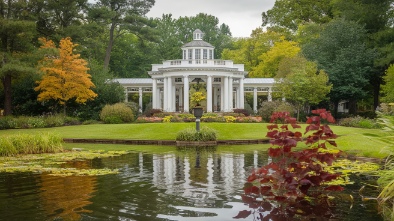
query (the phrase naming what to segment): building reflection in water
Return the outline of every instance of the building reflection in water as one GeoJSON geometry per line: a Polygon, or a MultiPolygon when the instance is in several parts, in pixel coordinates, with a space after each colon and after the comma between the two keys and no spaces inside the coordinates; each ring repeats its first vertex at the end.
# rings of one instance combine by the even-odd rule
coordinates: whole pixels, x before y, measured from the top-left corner
{"type": "Polygon", "coordinates": [[[218,154],[210,152],[189,152],[183,155],[175,154],[153,155],[153,184],[158,188],[166,190],[166,194],[178,195],[187,199],[196,206],[201,207],[212,206],[215,200],[226,200],[222,197],[229,198],[234,197],[234,193],[242,189],[246,179],[246,173],[258,166],[258,151],[253,152],[253,164],[247,166],[250,170],[246,172],[245,159],[245,154],[224,153],[218,154]]]}

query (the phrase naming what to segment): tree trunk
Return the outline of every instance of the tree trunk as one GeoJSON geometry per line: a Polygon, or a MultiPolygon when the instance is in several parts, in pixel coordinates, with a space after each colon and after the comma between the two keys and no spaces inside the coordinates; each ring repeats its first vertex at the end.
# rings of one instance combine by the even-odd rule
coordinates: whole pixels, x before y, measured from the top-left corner
{"type": "Polygon", "coordinates": [[[356,115],[357,113],[357,100],[349,100],[349,114],[356,115]]]}
{"type": "Polygon", "coordinates": [[[64,104],[63,107],[63,115],[66,116],[66,104],[64,104]]]}
{"type": "Polygon", "coordinates": [[[106,51],[104,62],[104,69],[107,70],[109,65],[111,54],[112,49],[114,41],[114,33],[116,25],[116,23],[114,22],[112,22],[110,30],[110,33],[108,45],[106,51]]]}
{"type": "Polygon", "coordinates": [[[374,110],[376,110],[376,108],[380,105],[379,96],[380,94],[381,80],[380,81],[375,83],[375,85],[373,85],[374,91],[374,110]]]}
{"type": "Polygon", "coordinates": [[[13,114],[12,113],[12,97],[11,80],[11,75],[8,74],[4,76],[2,80],[4,91],[5,96],[4,105],[4,114],[5,116],[13,114]]]}
{"type": "Polygon", "coordinates": [[[337,119],[338,117],[338,110],[339,102],[338,101],[334,101],[334,111],[333,109],[334,118],[337,119]]]}

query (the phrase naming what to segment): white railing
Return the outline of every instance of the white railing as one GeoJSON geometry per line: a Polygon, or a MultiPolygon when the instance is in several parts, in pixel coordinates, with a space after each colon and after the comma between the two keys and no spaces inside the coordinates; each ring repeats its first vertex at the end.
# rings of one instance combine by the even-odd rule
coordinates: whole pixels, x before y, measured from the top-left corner
{"type": "Polygon", "coordinates": [[[182,67],[189,67],[198,65],[199,66],[213,66],[228,67],[232,68],[234,66],[233,61],[229,60],[218,60],[200,59],[197,59],[193,60],[168,60],[163,62],[162,68],[169,67],[179,66],[182,67]]]}

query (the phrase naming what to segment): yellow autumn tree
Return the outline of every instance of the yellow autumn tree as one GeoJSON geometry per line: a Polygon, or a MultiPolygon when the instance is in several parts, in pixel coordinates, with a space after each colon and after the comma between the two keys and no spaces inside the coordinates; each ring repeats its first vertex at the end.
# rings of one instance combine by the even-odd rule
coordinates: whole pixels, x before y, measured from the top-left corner
{"type": "MultiPolygon", "coordinates": [[[[72,43],[71,38],[69,37],[61,39],[57,55],[49,54],[45,55],[44,59],[40,63],[40,69],[44,74],[41,81],[37,81],[38,85],[35,89],[36,91],[40,91],[37,100],[43,102],[43,101],[54,100],[64,107],[64,114],[66,114],[66,103],[70,100],[75,100],[75,102],[82,104],[86,103],[86,101],[94,99],[97,95],[90,89],[95,87],[91,80],[91,75],[87,73],[89,69],[85,60],[80,58],[80,54],[74,54],[74,48],[78,45],[72,43]]],[[[56,49],[55,44],[50,40],[39,38],[42,44],[41,49],[56,49]]]]}
{"type": "Polygon", "coordinates": [[[258,65],[251,70],[249,74],[250,77],[261,78],[259,77],[271,78],[276,76],[280,62],[285,58],[292,58],[298,55],[301,50],[297,42],[292,41],[288,41],[282,36],[280,41],[274,43],[273,47],[268,51],[260,55],[259,58],[262,61],[258,65]]]}

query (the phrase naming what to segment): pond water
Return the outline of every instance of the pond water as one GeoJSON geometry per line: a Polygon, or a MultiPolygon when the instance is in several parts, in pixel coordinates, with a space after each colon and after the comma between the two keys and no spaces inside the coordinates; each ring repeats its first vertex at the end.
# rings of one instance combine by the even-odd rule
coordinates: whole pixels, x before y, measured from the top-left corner
{"type": "MultiPolygon", "coordinates": [[[[43,173],[39,174],[29,173],[0,173],[0,220],[136,220],[141,221],[162,220],[201,221],[210,220],[214,221],[237,220],[233,218],[242,210],[252,210],[242,202],[241,197],[245,181],[251,170],[267,163],[268,159],[264,151],[231,152],[183,150],[179,150],[165,153],[155,154],[140,152],[133,152],[122,156],[66,163],[64,167],[119,169],[119,173],[115,174],[99,176],[54,176],[43,173]]],[[[357,177],[357,184],[346,186],[346,191],[341,194],[342,198],[336,206],[334,214],[335,218],[330,220],[368,221],[372,220],[376,221],[383,220],[377,213],[376,204],[374,200],[363,201],[358,192],[362,184],[369,183],[369,179],[365,177],[357,177]],[[349,195],[353,196],[354,202],[349,201],[349,195]]],[[[239,220],[260,220],[252,214],[248,218],[239,220]]],[[[376,192],[368,193],[376,197],[376,192]]],[[[320,218],[312,220],[326,220],[320,218]]]]}

